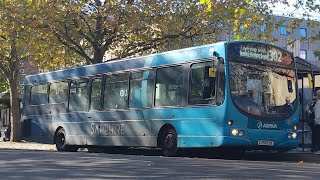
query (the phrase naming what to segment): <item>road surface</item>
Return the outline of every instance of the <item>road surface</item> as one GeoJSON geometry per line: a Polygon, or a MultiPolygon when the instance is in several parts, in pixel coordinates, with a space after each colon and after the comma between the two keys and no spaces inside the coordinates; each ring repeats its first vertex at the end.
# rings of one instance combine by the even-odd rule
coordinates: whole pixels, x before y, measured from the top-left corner
{"type": "Polygon", "coordinates": [[[96,153],[80,152],[72,153],[52,151],[5,150],[0,150],[0,179],[97,179],[319,179],[320,175],[320,164],[314,163],[308,163],[301,161],[283,161],[279,160],[275,161],[264,159],[246,160],[233,160],[204,158],[174,157],[164,157],[156,154],[147,156],[136,154],[116,154],[96,153]]]}

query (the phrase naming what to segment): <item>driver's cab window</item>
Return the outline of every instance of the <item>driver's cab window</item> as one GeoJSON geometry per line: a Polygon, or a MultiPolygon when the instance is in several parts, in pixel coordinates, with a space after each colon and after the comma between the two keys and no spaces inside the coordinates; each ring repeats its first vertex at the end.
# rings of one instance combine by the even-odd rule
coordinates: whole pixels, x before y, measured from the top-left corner
{"type": "Polygon", "coordinates": [[[203,63],[193,64],[191,67],[190,88],[189,99],[189,104],[204,104],[219,105],[223,103],[224,97],[224,88],[225,84],[224,73],[224,67],[220,62],[218,65],[214,65],[213,62],[207,62],[203,63]]]}
{"type": "Polygon", "coordinates": [[[260,106],[262,106],[262,83],[261,79],[259,79],[260,74],[249,74],[247,77],[247,81],[246,88],[247,86],[248,97],[254,102],[260,106]]]}

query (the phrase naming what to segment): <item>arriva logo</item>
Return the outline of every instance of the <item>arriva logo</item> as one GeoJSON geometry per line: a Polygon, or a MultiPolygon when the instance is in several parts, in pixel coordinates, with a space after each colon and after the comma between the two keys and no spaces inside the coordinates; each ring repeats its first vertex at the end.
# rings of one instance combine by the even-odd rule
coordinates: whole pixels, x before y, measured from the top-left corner
{"type": "Polygon", "coordinates": [[[266,123],[258,122],[257,124],[257,128],[260,129],[264,128],[265,129],[277,129],[277,124],[270,123],[266,123]]]}

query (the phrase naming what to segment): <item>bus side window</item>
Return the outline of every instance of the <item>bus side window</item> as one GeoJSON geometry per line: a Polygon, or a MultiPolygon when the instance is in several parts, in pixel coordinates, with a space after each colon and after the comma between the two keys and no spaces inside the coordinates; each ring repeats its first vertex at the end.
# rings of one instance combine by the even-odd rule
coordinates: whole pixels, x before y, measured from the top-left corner
{"type": "Polygon", "coordinates": [[[107,109],[123,109],[127,108],[128,96],[128,74],[126,73],[121,73],[123,74],[119,74],[107,75],[105,79],[106,79],[104,97],[104,108],[107,109]]]}
{"type": "Polygon", "coordinates": [[[176,66],[174,67],[170,67],[162,68],[157,70],[156,83],[155,106],[180,106],[182,102],[182,67],[180,66],[176,66]]]}
{"type": "Polygon", "coordinates": [[[88,104],[88,87],[89,79],[85,78],[78,80],[73,80],[71,81],[70,90],[70,102],[69,107],[70,111],[85,111],[89,108],[87,108],[88,104]]]}
{"type": "Polygon", "coordinates": [[[92,78],[91,87],[90,104],[90,110],[100,110],[101,90],[101,78],[94,78],[93,80],[92,78]]]}
{"type": "Polygon", "coordinates": [[[154,80],[155,73],[155,69],[152,70],[144,71],[144,80],[142,82],[142,97],[140,98],[147,100],[144,102],[142,102],[142,106],[145,107],[152,107],[154,98],[153,99],[154,92],[154,88],[155,78],[154,80]]]}
{"type": "Polygon", "coordinates": [[[128,107],[131,108],[140,108],[142,107],[141,96],[142,82],[143,76],[143,72],[133,72],[135,73],[131,73],[130,78],[130,84],[129,103],[128,107]]]}
{"type": "Polygon", "coordinates": [[[51,83],[49,86],[49,102],[50,104],[55,103],[63,103],[67,102],[68,86],[68,82],[58,82],[54,83],[51,83]]]}
{"type": "Polygon", "coordinates": [[[41,85],[36,85],[31,87],[30,100],[30,105],[39,105],[46,104],[47,102],[47,84],[39,84],[41,85]]]}
{"type": "Polygon", "coordinates": [[[33,86],[31,86],[27,85],[29,86],[24,86],[24,96],[23,100],[24,106],[27,105],[31,104],[30,103],[31,97],[31,87],[33,86]]]}

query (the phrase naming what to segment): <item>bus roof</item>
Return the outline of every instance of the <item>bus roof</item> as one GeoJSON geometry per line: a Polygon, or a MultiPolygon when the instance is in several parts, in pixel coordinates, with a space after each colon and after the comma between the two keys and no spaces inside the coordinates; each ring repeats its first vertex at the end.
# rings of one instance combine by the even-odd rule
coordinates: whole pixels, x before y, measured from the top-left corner
{"type": "MultiPolygon", "coordinates": [[[[225,41],[217,43],[187,48],[169,51],[145,56],[123,59],[106,62],[90,65],[75,67],[66,69],[26,76],[24,81],[24,85],[36,84],[64,80],[76,78],[92,76],[109,73],[113,72],[120,71],[153,67],[164,65],[168,65],[172,64],[201,59],[211,58],[214,51],[218,52],[221,57],[225,57],[225,44],[230,43],[235,43],[248,42],[266,44],[266,43],[255,41],[225,41]]],[[[285,49],[279,48],[283,50],[285,49]]]]}
{"type": "Polygon", "coordinates": [[[70,68],[49,72],[26,76],[24,83],[26,85],[37,84],[46,82],[63,80],[82,77],[92,76],[100,74],[104,74],[119,71],[134,69],[153,67],[164,65],[167,65],[200,59],[211,58],[213,51],[219,52],[221,56],[224,55],[223,47],[226,42],[222,42],[218,43],[193,47],[165,52],[138,57],[117,60],[95,64],[70,68]]]}

